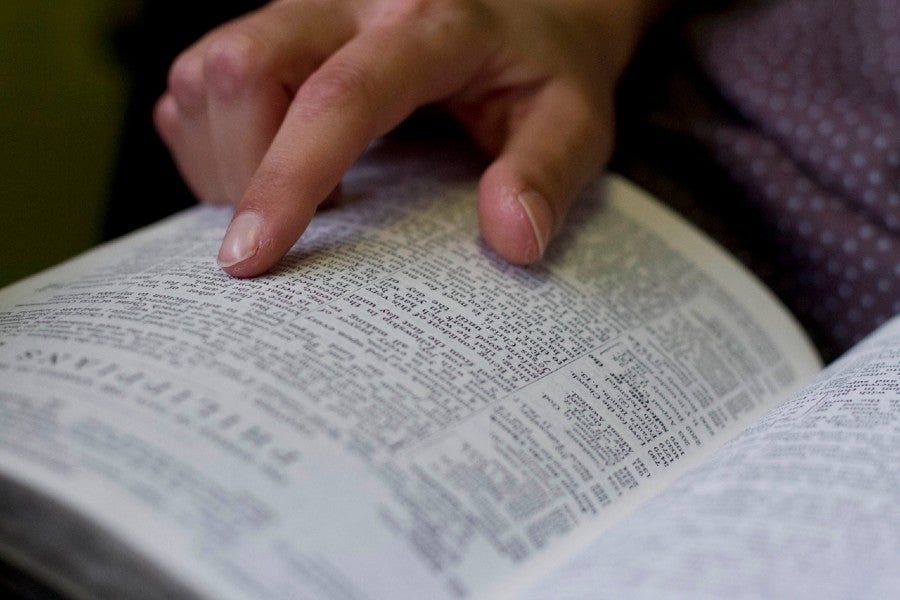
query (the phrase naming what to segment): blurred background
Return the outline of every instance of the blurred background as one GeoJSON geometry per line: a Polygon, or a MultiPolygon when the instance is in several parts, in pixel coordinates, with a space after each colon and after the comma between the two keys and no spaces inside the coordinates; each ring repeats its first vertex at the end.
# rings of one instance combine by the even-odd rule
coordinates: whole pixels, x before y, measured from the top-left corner
{"type": "Polygon", "coordinates": [[[119,0],[69,0],[65,2],[35,2],[31,0],[5,0],[0,3],[0,187],[0,286],[56,263],[98,242],[101,232],[101,224],[129,82],[113,48],[116,32],[135,17],[138,3],[119,0]]]}
{"type": "Polygon", "coordinates": [[[261,0],[220,0],[214,4],[191,0],[67,0],[63,2],[36,2],[32,0],[3,0],[0,4],[0,287],[52,265],[110,238],[115,237],[194,203],[151,125],[152,105],[164,89],[167,70],[175,56],[213,26],[262,4],[261,0]]]}

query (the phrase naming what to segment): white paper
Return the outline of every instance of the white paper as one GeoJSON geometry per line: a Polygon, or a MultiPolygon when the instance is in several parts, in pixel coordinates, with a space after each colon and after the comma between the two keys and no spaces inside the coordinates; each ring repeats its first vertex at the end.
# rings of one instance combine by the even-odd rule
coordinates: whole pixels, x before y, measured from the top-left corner
{"type": "Polygon", "coordinates": [[[454,597],[508,590],[549,568],[773,405],[817,369],[815,356],[784,310],[719,251],[622,182],[599,183],[575,210],[571,226],[540,267],[516,268],[501,262],[476,239],[471,172],[420,160],[382,163],[372,158],[344,182],[348,204],[320,215],[275,273],[255,280],[231,280],[211,263],[229,216],[223,209],[196,209],[0,294],[0,464],[4,471],[55,495],[209,598],[454,597]]]}
{"type": "Polygon", "coordinates": [[[701,467],[673,485],[523,596],[527,598],[890,598],[900,593],[900,366],[900,316],[831,367],[807,387],[719,451],[701,467]]]}

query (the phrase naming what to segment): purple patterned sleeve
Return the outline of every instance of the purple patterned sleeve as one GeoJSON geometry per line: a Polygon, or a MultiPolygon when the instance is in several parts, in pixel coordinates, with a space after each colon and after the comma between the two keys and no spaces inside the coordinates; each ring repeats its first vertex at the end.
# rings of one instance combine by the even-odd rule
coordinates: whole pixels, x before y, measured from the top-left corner
{"type": "Polygon", "coordinates": [[[774,248],[773,286],[816,336],[829,359],[900,310],[900,0],[784,0],[738,4],[716,14],[698,16],[688,25],[695,58],[711,85],[733,110],[731,118],[697,118],[688,126],[745,194],[739,201],[760,217],[759,238],[774,248]]]}

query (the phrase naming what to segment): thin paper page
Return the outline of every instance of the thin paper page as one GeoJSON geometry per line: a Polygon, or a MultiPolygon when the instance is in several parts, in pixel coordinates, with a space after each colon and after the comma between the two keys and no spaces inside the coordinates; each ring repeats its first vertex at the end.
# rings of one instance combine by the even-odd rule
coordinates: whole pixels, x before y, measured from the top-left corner
{"type": "Polygon", "coordinates": [[[574,215],[572,227],[541,265],[526,270],[502,263],[477,241],[472,170],[415,155],[360,164],[344,183],[351,203],[320,215],[275,274],[252,280],[231,280],[211,263],[229,215],[211,208],[194,211],[0,294],[0,372],[4,379],[0,437],[6,471],[52,492],[206,595],[219,598],[467,596],[523,580],[593,536],[634,502],[648,495],[756,417],[817,368],[815,357],[789,317],[725,256],[621,181],[597,184],[574,215]],[[728,290],[716,280],[728,276],[728,290]]]}
{"type": "Polygon", "coordinates": [[[900,319],[896,318],[827,370],[810,385],[714,455],[710,461],[669,488],[527,594],[525,598],[880,598],[895,597],[900,586],[900,445],[900,319]]]}

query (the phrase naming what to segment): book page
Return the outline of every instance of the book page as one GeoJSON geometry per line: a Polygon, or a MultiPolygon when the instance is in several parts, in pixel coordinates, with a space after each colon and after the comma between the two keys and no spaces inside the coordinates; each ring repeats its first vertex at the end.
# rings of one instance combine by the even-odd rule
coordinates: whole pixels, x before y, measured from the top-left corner
{"type": "Polygon", "coordinates": [[[889,598],[900,594],[900,444],[900,317],[895,318],[839,361],[790,400],[714,454],[701,468],[684,477],[524,596],[530,598],[799,598],[889,598]]]}
{"type": "Polygon", "coordinates": [[[253,280],[232,280],[212,262],[230,213],[222,209],[200,207],[0,293],[0,463],[6,475],[42,491],[120,540],[201,596],[220,598],[442,598],[487,594],[544,571],[766,411],[819,367],[807,341],[781,307],[728,257],[628,184],[612,178],[598,182],[575,207],[570,226],[540,265],[521,269],[500,261],[477,238],[474,167],[457,155],[437,156],[378,147],[344,180],[344,204],[320,214],[276,272],[253,280]]]}

